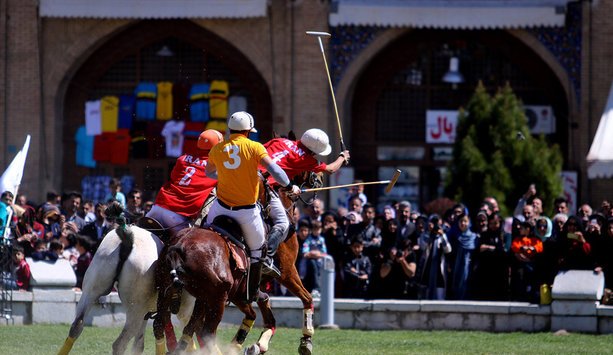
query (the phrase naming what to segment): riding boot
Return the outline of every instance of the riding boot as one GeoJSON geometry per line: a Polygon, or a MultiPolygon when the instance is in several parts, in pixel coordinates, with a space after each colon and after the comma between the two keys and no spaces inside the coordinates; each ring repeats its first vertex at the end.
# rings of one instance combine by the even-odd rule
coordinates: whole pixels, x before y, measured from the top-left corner
{"type": "Polygon", "coordinates": [[[249,302],[253,302],[257,300],[258,293],[261,279],[263,262],[259,261],[260,262],[251,263],[250,265],[248,278],[247,301],[249,302]]]}
{"type": "Polygon", "coordinates": [[[262,259],[263,267],[262,274],[276,278],[281,277],[281,272],[274,264],[274,256],[276,252],[278,247],[282,241],[284,234],[283,230],[277,226],[273,226],[268,235],[268,240],[267,244],[268,248],[266,257],[262,259]]]}

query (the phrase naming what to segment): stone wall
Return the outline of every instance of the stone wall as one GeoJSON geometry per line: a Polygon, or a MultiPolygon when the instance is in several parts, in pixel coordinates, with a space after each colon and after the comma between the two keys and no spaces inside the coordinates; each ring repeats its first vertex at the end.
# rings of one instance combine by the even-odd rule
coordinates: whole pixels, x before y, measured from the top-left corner
{"type": "MultiPolygon", "coordinates": [[[[561,307],[514,302],[439,301],[365,300],[349,299],[336,299],[334,304],[335,310],[335,324],[343,329],[386,330],[468,330],[494,332],[544,332],[565,329],[569,331],[593,333],[613,333],[613,307],[600,305],[596,302],[561,307]],[[585,315],[576,316],[578,312],[585,315]]],[[[69,324],[74,320],[76,305],[82,293],[62,289],[49,290],[35,289],[31,292],[14,292],[13,297],[13,319],[8,322],[16,325],[33,324],[69,324]]],[[[87,325],[106,327],[123,325],[125,318],[125,311],[116,292],[104,298],[104,304],[97,304],[84,319],[87,325]]],[[[272,297],[271,302],[278,326],[297,328],[302,327],[302,303],[295,297],[272,297]]],[[[239,325],[243,316],[233,305],[226,309],[222,323],[228,325],[239,325]]],[[[319,302],[315,301],[315,325],[320,323],[319,302]]],[[[256,325],[261,327],[261,317],[257,318],[256,325]]]]}

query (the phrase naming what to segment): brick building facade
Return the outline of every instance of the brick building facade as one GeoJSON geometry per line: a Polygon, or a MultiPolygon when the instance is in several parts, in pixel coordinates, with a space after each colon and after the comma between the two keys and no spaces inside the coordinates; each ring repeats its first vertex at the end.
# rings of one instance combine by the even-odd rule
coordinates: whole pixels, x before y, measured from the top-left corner
{"type": "MultiPolygon", "coordinates": [[[[209,52],[219,62],[233,65],[228,69],[247,93],[250,109],[256,109],[256,121],[264,141],[275,132],[285,132],[291,129],[299,133],[313,126],[327,130],[333,141],[337,141],[336,124],[320,50],[315,38],[304,35],[307,30],[329,31],[334,35],[326,47],[342,121],[344,139],[355,153],[355,176],[367,180],[381,178],[373,165],[381,146],[406,145],[402,138],[386,139],[368,138],[375,132],[395,129],[374,122],[382,101],[368,100],[369,85],[391,86],[396,76],[414,60],[418,63],[437,61],[437,48],[432,49],[430,58],[422,59],[421,52],[404,52],[405,48],[433,43],[455,44],[459,48],[491,46],[503,65],[507,59],[522,72],[543,72],[543,78],[526,79],[526,92],[541,92],[544,99],[535,98],[533,104],[545,103],[552,106],[558,117],[556,134],[551,138],[563,147],[564,169],[578,172],[578,199],[598,205],[603,198],[613,198],[613,182],[606,179],[587,180],[585,159],[605,106],[613,75],[610,59],[613,49],[613,24],[607,19],[613,8],[611,1],[570,1],[565,4],[565,24],[560,27],[539,27],[451,30],[405,26],[351,25],[330,25],[330,15],[338,11],[336,1],[307,0],[267,2],[264,16],[233,18],[187,18],[159,19],[50,16],[40,13],[51,1],[0,0],[0,141],[0,166],[7,166],[29,133],[33,137],[21,189],[40,201],[48,190],[80,189],[79,178],[93,174],[133,174],[137,186],[144,187],[148,177],[145,168],[159,167],[162,177],[168,173],[172,159],[161,158],[149,161],[132,161],[126,166],[101,165],[94,170],[75,166],[74,135],[84,101],[103,94],[97,86],[136,47],[141,54],[165,41],[164,27],[177,39],[196,49],[209,52]],[[521,51],[529,52],[530,63],[522,68],[521,51]],[[506,41],[514,50],[515,59],[507,56],[506,41]],[[375,66],[396,68],[388,72],[376,70],[375,66]],[[408,56],[406,61],[392,59],[395,54],[408,56]]],[[[421,133],[410,140],[427,151],[417,162],[395,161],[387,165],[416,166],[419,182],[432,180],[431,172],[444,166],[445,162],[435,160],[421,133]]],[[[427,91],[430,98],[449,90],[451,99],[461,101],[470,88],[454,91],[432,82],[427,91]]],[[[456,102],[433,98],[426,109],[452,109],[456,102]]],[[[428,191],[416,191],[417,201],[424,202],[436,196],[436,185],[428,191]]],[[[137,84],[138,78],[125,79],[137,84]]]]}

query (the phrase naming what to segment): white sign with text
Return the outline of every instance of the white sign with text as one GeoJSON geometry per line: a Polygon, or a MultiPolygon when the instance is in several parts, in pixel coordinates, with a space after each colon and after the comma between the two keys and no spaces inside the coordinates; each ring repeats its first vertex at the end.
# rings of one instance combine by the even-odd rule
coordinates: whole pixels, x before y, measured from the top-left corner
{"type": "Polygon", "coordinates": [[[455,143],[456,131],[459,111],[442,110],[427,110],[426,115],[426,143],[455,143]]]}

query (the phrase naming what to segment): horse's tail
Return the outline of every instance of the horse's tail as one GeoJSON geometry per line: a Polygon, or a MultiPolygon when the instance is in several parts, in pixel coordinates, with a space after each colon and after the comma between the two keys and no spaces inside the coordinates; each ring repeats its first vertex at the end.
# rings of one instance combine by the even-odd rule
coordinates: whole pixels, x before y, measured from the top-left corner
{"type": "Polygon", "coordinates": [[[127,225],[125,217],[123,215],[123,207],[117,202],[113,202],[106,210],[107,219],[116,221],[119,224],[115,230],[121,242],[119,253],[119,261],[116,270],[115,277],[115,281],[117,281],[124,265],[132,250],[134,245],[134,234],[129,225],[127,225]]]}
{"type": "Polygon", "coordinates": [[[168,248],[168,252],[166,257],[171,269],[170,274],[172,281],[172,286],[177,289],[182,289],[184,284],[179,277],[180,275],[185,273],[183,266],[185,260],[184,249],[179,245],[174,245],[168,248]]]}

